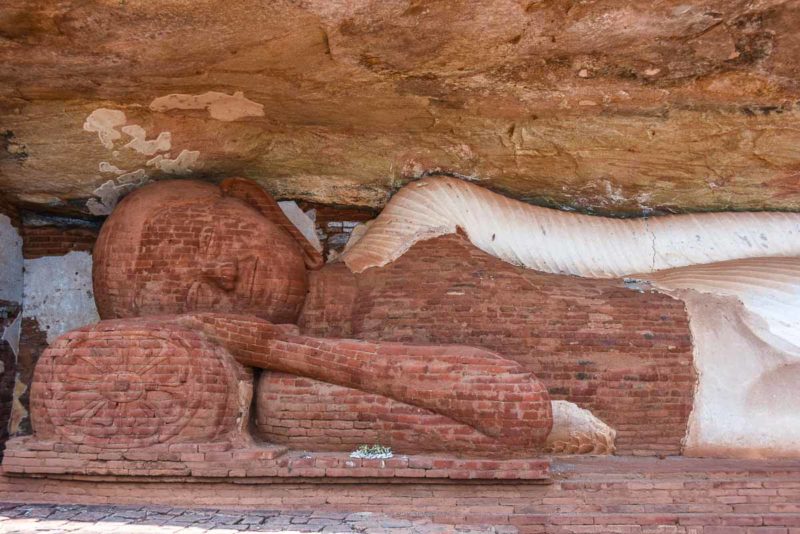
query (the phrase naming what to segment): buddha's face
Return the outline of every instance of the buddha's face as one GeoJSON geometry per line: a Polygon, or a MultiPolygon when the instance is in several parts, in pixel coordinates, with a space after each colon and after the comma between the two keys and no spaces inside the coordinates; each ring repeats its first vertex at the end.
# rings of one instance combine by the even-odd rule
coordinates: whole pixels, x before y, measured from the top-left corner
{"type": "Polygon", "coordinates": [[[200,311],[210,311],[255,315],[277,323],[294,322],[302,306],[307,287],[306,273],[301,251],[294,239],[247,204],[237,199],[211,195],[192,202],[168,202],[162,207],[151,209],[141,227],[140,239],[131,245],[137,248],[127,269],[113,269],[116,248],[121,262],[134,251],[125,250],[125,220],[116,220],[108,238],[112,248],[103,251],[108,256],[102,276],[112,290],[105,300],[110,301],[115,316],[173,314],[200,311]],[[115,230],[120,238],[115,242],[115,230]]]}

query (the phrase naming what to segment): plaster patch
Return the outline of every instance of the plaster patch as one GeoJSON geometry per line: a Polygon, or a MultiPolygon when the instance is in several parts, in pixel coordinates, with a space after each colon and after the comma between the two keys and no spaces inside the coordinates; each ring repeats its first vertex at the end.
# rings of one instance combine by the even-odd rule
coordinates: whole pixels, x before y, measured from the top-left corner
{"type": "Polygon", "coordinates": [[[21,401],[22,396],[27,391],[28,387],[22,380],[18,372],[15,379],[15,385],[13,393],[12,407],[8,425],[8,429],[9,435],[14,435],[20,430],[20,425],[28,416],[28,411],[21,401]]]}
{"type": "Polygon", "coordinates": [[[108,162],[103,161],[99,163],[99,171],[103,173],[110,173],[114,174],[121,175],[127,172],[108,162]]]}
{"type": "Polygon", "coordinates": [[[192,172],[192,167],[197,163],[200,153],[199,151],[191,151],[183,149],[175,159],[169,159],[168,155],[158,155],[147,162],[147,166],[153,166],[162,171],[170,174],[185,175],[192,172]]]}
{"type": "Polygon", "coordinates": [[[295,201],[282,201],[277,203],[286,216],[316,250],[322,252],[322,246],[316,231],[316,226],[314,220],[301,210],[295,201]]]}
{"type": "Polygon", "coordinates": [[[99,317],[95,305],[92,288],[92,255],[83,251],[73,251],[63,256],[49,256],[25,260],[24,299],[23,316],[35,319],[46,335],[49,344],[63,333],[98,321],[99,317]]]}
{"type": "Polygon", "coordinates": [[[4,300],[18,303],[22,303],[23,271],[22,239],[17,230],[11,223],[10,218],[0,213],[0,300],[4,300]]]}
{"type": "Polygon", "coordinates": [[[751,258],[724,262],[693,266],[640,275],[655,288],[668,294],[690,289],[701,293],[735,298],[744,307],[742,319],[753,334],[766,343],[800,360],[800,258],[751,258]]]}
{"type": "Polygon", "coordinates": [[[259,117],[264,115],[264,105],[252,101],[244,97],[243,92],[237,91],[232,95],[211,91],[200,95],[178,94],[172,94],[154,99],[149,106],[152,111],[163,112],[175,109],[187,110],[202,109],[207,110],[211,118],[222,121],[234,121],[245,117],[254,116],[259,117]]]}
{"type": "Polygon", "coordinates": [[[112,149],[114,145],[114,141],[121,138],[121,134],[116,128],[125,124],[127,120],[124,111],[103,108],[99,108],[92,112],[86,119],[83,125],[84,130],[90,132],[96,132],[102,144],[107,148],[112,149]]]}
{"type": "Polygon", "coordinates": [[[136,124],[122,127],[123,132],[132,137],[131,141],[124,146],[130,148],[144,155],[151,156],[159,152],[165,152],[170,150],[171,146],[171,132],[163,132],[159,133],[155,140],[146,140],[146,131],[140,126],[136,124]]]}
{"type": "Polygon", "coordinates": [[[116,180],[109,180],[96,189],[93,193],[99,199],[89,199],[86,204],[88,210],[95,215],[107,215],[111,213],[122,196],[139,187],[148,182],[148,177],[144,169],[137,170],[121,175],[116,180]]]}
{"type": "Polygon", "coordinates": [[[19,352],[19,344],[21,331],[22,313],[19,313],[13,322],[5,328],[2,336],[2,340],[6,341],[10,346],[16,358],[19,352]]]}
{"type": "Polygon", "coordinates": [[[694,344],[694,360],[698,375],[698,383],[684,447],[684,454],[690,456],[712,456],[758,458],[800,457],[800,413],[797,409],[797,375],[792,372],[797,358],[766,343],[752,332],[745,318],[748,312],[736,297],[712,295],[691,290],[680,292],[680,297],[686,302],[694,344]],[[785,399],[796,399],[784,406],[785,399]],[[788,376],[774,380],[788,371],[788,376]]]}

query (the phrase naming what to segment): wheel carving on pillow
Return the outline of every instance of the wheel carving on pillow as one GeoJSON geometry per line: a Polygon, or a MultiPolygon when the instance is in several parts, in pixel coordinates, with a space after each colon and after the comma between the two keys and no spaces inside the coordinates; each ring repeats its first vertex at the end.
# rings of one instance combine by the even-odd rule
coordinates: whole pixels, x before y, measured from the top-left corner
{"type": "Polygon", "coordinates": [[[37,371],[41,384],[41,404],[55,432],[76,443],[103,448],[137,448],[176,440],[211,439],[221,432],[235,384],[218,348],[188,332],[111,331],[99,332],[76,331],[59,338],[43,355],[37,371]]]}

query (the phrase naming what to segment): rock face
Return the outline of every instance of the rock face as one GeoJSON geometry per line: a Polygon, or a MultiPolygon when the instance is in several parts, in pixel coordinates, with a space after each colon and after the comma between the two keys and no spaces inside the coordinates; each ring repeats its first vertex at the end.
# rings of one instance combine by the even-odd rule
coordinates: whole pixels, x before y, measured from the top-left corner
{"type": "Polygon", "coordinates": [[[346,205],[383,206],[389,193],[404,182],[436,171],[473,178],[517,198],[619,215],[654,210],[795,209],[799,198],[800,156],[798,58],[800,54],[800,12],[791,0],[751,0],[591,2],[522,0],[431,2],[400,0],[235,2],[106,0],[53,2],[33,0],[0,7],[0,189],[34,208],[106,215],[120,196],[145,182],[172,176],[219,178],[239,174],[257,180],[278,196],[346,205]]]}

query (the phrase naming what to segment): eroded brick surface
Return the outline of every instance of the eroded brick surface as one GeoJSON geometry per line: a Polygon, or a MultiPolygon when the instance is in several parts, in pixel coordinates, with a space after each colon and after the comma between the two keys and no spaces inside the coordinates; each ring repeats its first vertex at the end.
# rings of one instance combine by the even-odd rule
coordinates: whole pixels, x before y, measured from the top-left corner
{"type": "Polygon", "coordinates": [[[105,449],[139,448],[162,443],[201,443],[233,435],[246,421],[250,395],[239,387],[242,372],[235,363],[291,374],[333,384],[422,409],[392,422],[389,444],[408,454],[423,451],[476,452],[493,456],[530,456],[543,442],[553,425],[549,397],[543,386],[518,364],[483,349],[449,345],[441,346],[313,338],[254,317],[208,313],[105,321],[64,334],[45,351],[37,368],[31,406],[38,440],[61,441],[105,449]],[[430,443],[421,447],[415,430],[423,430],[430,443]],[[424,423],[435,420],[446,424],[423,429],[424,423]]]}
{"type": "MultiPolygon", "coordinates": [[[[631,291],[615,280],[593,280],[540,273],[515,267],[483,253],[455,234],[418,243],[393,263],[353,276],[343,264],[331,264],[311,275],[310,290],[300,322],[305,332],[319,336],[353,336],[361,339],[435,344],[450,343],[484,347],[520,363],[545,383],[552,398],[572,401],[594,413],[618,432],[617,451],[622,454],[678,454],[685,432],[695,384],[688,319],[683,303],[664,295],[631,291]]],[[[288,391],[283,392],[286,403],[292,403],[288,391]]]]}
{"type": "MultiPolygon", "coordinates": [[[[548,394],[539,381],[517,363],[483,349],[452,345],[418,345],[398,343],[316,338],[294,334],[288,330],[257,319],[233,315],[203,314],[177,319],[183,323],[195,325],[224,346],[243,364],[314,379],[413,405],[457,421],[462,428],[431,428],[428,435],[446,438],[449,432],[478,431],[482,439],[471,441],[468,449],[461,449],[462,441],[435,443],[436,450],[471,452],[476,451],[489,455],[529,455],[544,441],[552,426],[552,413],[548,394]]],[[[388,442],[412,453],[421,450],[412,446],[416,438],[402,417],[387,436],[398,440],[388,442]]],[[[415,428],[422,427],[420,419],[415,428]]]]}
{"type": "Polygon", "coordinates": [[[301,248],[289,234],[239,198],[223,196],[218,187],[208,184],[187,181],[179,184],[164,182],[140,190],[123,200],[101,230],[94,253],[94,286],[97,305],[101,318],[115,318],[203,311],[231,312],[255,315],[278,322],[294,322],[302,305],[306,290],[306,273],[301,248]]]}
{"type": "Polygon", "coordinates": [[[31,409],[37,438],[105,448],[132,449],[165,442],[193,442],[212,441],[236,432],[238,420],[242,417],[238,386],[246,377],[224,350],[206,341],[196,332],[173,325],[167,327],[154,320],[107,321],[72,331],[58,338],[43,354],[37,366],[31,398],[31,409]]]}
{"type": "Polygon", "coordinates": [[[87,476],[103,480],[125,480],[156,481],[160,477],[168,477],[175,482],[197,477],[220,480],[234,479],[253,484],[270,484],[288,480],[324,481],[329,483],[368,482],[415,483],[421,482],[440,483],[485,480],[520,481],[546,483],[549,479],[549,458],[510,459],[486,459],[462,458],[451,455],[398,455],[385,459],[369,459],[353,458],[347,453],[290,451],[281,445],[265,444],[234,447],[230,442],[222,441],[194,444],[180,443],[119,450],[110,450],[96,447],[22,437],[8,441],[3,468],[7,474],[38,476],[57,475],[62,478],[87,476]]]}

